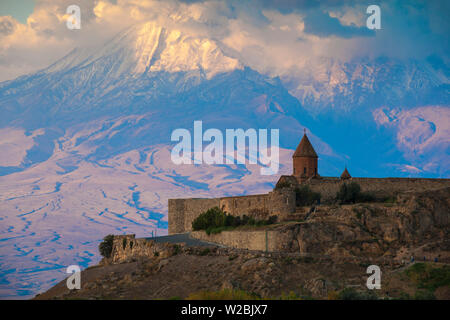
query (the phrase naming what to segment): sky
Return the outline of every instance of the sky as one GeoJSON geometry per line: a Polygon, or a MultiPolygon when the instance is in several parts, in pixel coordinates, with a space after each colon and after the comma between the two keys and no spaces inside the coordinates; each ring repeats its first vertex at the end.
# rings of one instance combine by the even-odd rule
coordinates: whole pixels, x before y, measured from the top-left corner
{"type": "Polygon", "coordinates": [[[104,42],[128,26],[147,21],[155,21],[163,26],[188,31],[195,35],[214,39],[250,67],[272,76],[283,75],[303,66],[314,58],[329,57],[345,61],[362,57],[374,58],[384,56],[400,59],[424,59],[431,55],[436,56],[448,63],[449,42],[448,31],[450,27],[447,17],[450,7],[450,1],[428,0],[397,0],[364,2],[353,0],[344,1],[288,0],[273,1],[265,0],[243,1],[232,0],[228,1],[122,0],[34,0],[1,0],[0,8],[0,81],[13,79],[21,75],[33,72],[49,65],[75,48],[89,46],[104,42]],[[75,3],[81,8],[81,30],[69,30],[66,26],[66,7],[75,3]],[[381,10],[381,30],[369,30],[366,26],[368,4],[378,4],[381,10]]]}
{"type": "Polygon", "coordinates": [[[34,0],[2,0],[0,3],[0,12],[2,16],[6,16],[10,15],[20,23],[26,24],[28,16],[33,13],[34,7],[34,0]]]}

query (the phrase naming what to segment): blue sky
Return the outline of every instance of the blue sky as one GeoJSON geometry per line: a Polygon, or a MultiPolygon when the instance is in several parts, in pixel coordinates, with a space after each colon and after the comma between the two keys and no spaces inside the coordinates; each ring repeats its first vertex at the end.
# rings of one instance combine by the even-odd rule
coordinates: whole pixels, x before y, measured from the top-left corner
{"type": "Polygon", "coordinates": [[[21,23],[25,23],[29,15],[33,12],[35,4],[34,5],[34,0],[2,0],[0,3],[0,15],[4,16],[9,15],[16,19],[21,23]]]}

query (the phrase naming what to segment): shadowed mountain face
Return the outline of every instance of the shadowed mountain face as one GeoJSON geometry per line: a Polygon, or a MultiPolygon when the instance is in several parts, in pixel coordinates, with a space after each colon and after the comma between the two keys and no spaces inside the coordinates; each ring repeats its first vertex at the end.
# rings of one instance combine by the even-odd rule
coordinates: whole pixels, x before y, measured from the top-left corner
{"type": "Polygon", "coordinates": [[[0,296],[29,296],[47,288],[64,277],[65,267],[74,263],[84,267],[98,260],[97,244],[107,233],[165,234],[167,230],[167,198],[206,197],[268,192],[280,174],[291,174],[291,155],[307,126],[309,138],[319,156],[319,174],[338,176],[346,163],[352,176],[409,176],[447,177],[449,144],[448,79],[441,62],[439,69],[428,62],[419,62],[365,61],[337,65],[329,63],[279,78],[271,78],[245,66],[236,58],[224,53],[221,44],[211,39],[190,37],[177,30],[168,30],[149,23],[125,30],[110,41],[95,48],[77,48],[47,69],[0,84],[0,181],[1,225],[0,296]],[[171,134],[174,129],[185,128],[193,132],[193,120],[203,120],[203,131],[209,128],[225,129],[230,128],[280,129],[280,172],[273,176],[260,176],[259,165],[174,165],[170,158],[171,134]]]}

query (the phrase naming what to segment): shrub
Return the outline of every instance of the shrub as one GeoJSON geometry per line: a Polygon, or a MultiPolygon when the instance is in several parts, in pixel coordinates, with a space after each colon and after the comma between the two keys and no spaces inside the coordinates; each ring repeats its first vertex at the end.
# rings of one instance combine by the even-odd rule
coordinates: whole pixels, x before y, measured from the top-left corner
{"type": "Polygon", "coordinates": [[[230,225],[234,227],[236,227],[242,224],[241,218],[240,216],[232,217],[231,215],[230,221],[231,219],[231,223],[230,225]]]}
{"type": "Polygon", "coordinates": [[[339,294],[335,291],[329,291],[328,294],[328,300],[338,300],[339,298],[339,294]]]}
{"type": "Polygon", "coordinates": [[[411,280],[417,284],[418,288],[427,290],[431,292],[435,290],[440,287],[446,286],[450,286],[450,266],[436,267],[431,266],[433,265],[422,263],[416,263],[406,270],[405,273],[411,280]]]}
{"type": "Polygon", "coordinates": [[[388,197],[383,198],[384,202],[387,203],[392,203],[392,204],[396,203],[396,197],[392,196],[388,197]]]}
{"type": "Polygon", "coordinates": [[[362,211],[356,208],[351,209],[353,210],[354,213],[355,211],[356,218],[360,220],[362,216],[362,211]]]}
{"type": "Polygon", "coordinates": [[[284,188],[288,188],[292,187],[291,183],[290,183],[286,181],[282,181],[282,182],[276,184],[275,189],[275,190],[279,190],[284,188]]]}
{"type": "Polygon", "coordinates": [[[397,299],[400,300],[410,300],[411,298],[409,294],[405,292],[401,291],[398,296],[397,299]]]}
{"type": "Polygon", "coordinates": [[[177,244],[175,244],[174,247],[173,254],[176,255],[180,253],[181,251],[181,246],[177,244]]]}
{"type": "Polygon", "coordinates": [[[225,225],[226,215],[224,212],[217,207],[212,207],[214,208],[209,209],[205,212],[201,214],[193,221],[192,226],[192,227],[194,231],[203,230],[210,228],[220,227],[225,225]]]}
{"type": "Polygon", "coordinates": [[[376,300],[378,299],[375,293],[371,292],[359,292],[352,288],[346,288],[339,292],[338,296],[340,300],[376,300]]]}
{"type": "Polygon", "coordinates": [[[257,220],[250,216],[244,215],[242,217],[229,215],[225,213],[220,209],[218,207],[214,207],[201,214],[193,221],[192,226],[193,231],[205,230],[208,235],[212,233],[212,234],[219,233],[224,230],[232,229],[238,226],[245,225],[249,225],[260,226],[272,224],[276,223],[278,217],[274,216],[270,216],[267,220],[257,220]]]}
{"type": "Polygon", "coordinates": [[[296,197],[296,204],[297,206],[301,206],[312,205],[317,203],[320,202],[321,194],[310,190],[309,186],[306,185],[295,189],[296,197]]]}
{"type": "Polygon", "coordinates": [[[270,216],[268,220],[267,219],[267,224],[275,224],[277,221],[277,216],[270,216]]]}
{"type": "Polygon", "coordinates": [[[254,225],[256,224],[256,220],[253,218],[246,215],[243,215],[241,225],[254,225]]]}
{"type": "Polygon", "coordinates": [[[295,291],[290,291],[289,293],[285,293],[283,292],[279,298],[279,300],[301,300],[301,296],[294,292],[295,291]]]}
{"type": "Polygon", "coordinates": [[[352,182],[348,184],[346,183],[342,184],[336,196],[336,198],[342,202],[343,203],[355,203],[361,192],[359,184],[355,183],[356,182],[352,182]]]}
{"type": "Polygon", "coordinates": [[[376,200],[375,196],[371,193],[367,192],[361,192],[359,195],[359,199],[357,199],[357,201],[362,202],[372,202],[376,200]]]}
{"type": "Polygon", "coordinates": [[[346,183],[342,184],[339,190],[336,195],[336,199],[342,203],[346,203],[367,202],[374,201],[375,197],[370,193],[361,192],[361,188],[359,184],[355,182],[346,183]]]}
{"type": "Polygon", "coordinates": [[[210,253],[210,249],[208,248],[203,249],[202,251],[200,251],[199,255],[202,256],[208,255],[210,253]]]}
{"type": "Polygon", "coordinates": [[[108,258],[110,257],[112,252],[114,235],[111,234],[104,237],[102,242],[99,245],[99,251],[102,256],[106,258],[108,258]]]}
{"type": "MultiPolygon", "coordinates": [[[[234,217],[230,215],[226,215],[225,220],[225,226],[236,226],[236,224],[235,217],[234,217]]],[[[237,225],[239,225],[238,223],[237,225]]],[[[240,224],[240,221],[239,222],[240,224]]]]}
{"type": "Polygon", "coordinates": [[[433,293],[434,292],[432,292],[428,290],[417,290],[414,296],[414,300],[434,300],[436,299],[433,293]]]}
{"type": "Polygon", "coordinates": [[[227,226],[222,226],[224,227],[207,228],[205,231],[207,235],[213,234],[217,234],[223,231],[232,229],[235,227],[227,226]]]}

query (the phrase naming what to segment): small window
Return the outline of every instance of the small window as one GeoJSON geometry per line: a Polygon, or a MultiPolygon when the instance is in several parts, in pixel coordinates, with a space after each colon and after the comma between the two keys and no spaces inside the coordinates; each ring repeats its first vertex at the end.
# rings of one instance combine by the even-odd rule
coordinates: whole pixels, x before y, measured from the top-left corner
{"type": "Polygon", "coordinates": [[[305,166],[304,169],[304,174],[306,174],[307,170],[305,166]]]}
{"type": "Polygon", "coordinates": [[[315,168],[315,175],[317,175],[317,168],[315,168]]]}

